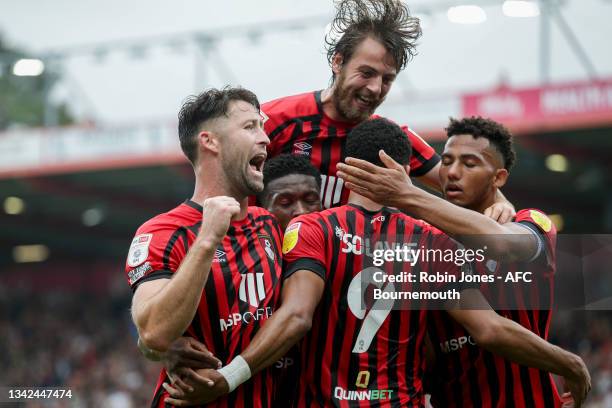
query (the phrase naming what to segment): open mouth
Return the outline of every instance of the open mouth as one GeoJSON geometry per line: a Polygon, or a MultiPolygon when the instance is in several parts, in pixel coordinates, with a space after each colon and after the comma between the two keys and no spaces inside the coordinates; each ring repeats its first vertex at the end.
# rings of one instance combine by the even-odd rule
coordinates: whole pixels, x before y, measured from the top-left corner
{"type": "Polygon", "coordinates": [[[357,95],[356,98],[359,103],[363,106],[369,108],[375,105],[375,100],[371,98],[367,98],[363,96],[359,95],[357,95]]]}
{"type": "Polygon", "coordinates": [[[267,157],[268,156],[264,153],[260,153],[251,158],[250,162],[249,160],[249,165],[252,170],[258,173],[261,173],[263,169],[263,166],[267,157]]]}

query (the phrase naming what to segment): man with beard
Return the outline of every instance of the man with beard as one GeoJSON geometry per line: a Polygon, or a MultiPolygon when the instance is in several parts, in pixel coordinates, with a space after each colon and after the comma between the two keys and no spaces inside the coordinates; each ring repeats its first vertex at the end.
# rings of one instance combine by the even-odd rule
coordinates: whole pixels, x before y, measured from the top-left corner
{"type": "MultiPolygon", "coordinates": [[[[185,333],[202,343],[226,366],[213,373],[211,381],[232,385],[232,378],[251,377],[248,367],[238,356],[278,305],[281,285],[280,232],[276,219],[265,209],[247,206],[248,196],[263,191],[263,166],[269,140],[263,129],[258,100],[252,92],[239,88],[226,88],[222,90],[211,89],[186,101],[179,114],[179,136],[182,149],[193,165],[196,180],[193,196],[177,207],[146,222],[137,231],[131,245],[126,263],[127,280],[133,290],[132,316],[139,333],[141,348],[152,354],[165,352],[173,342],[185,333]]],[[[219,399],[211,407],[271,406],[274,383],[271,372],[266,370],[252,377],[246,386],[219,399]]],[[[168,380],[166,370],[161,370],[151,407],[164,407],[168,396],[161,384],[168,380]]]]}
{"type": "MultiPolygon", "coordinates": [[[[263,175],[264,189],[258,194],[258,198],[263,207],[275,216],[283,231],[292,219],[300,215],[321,210],[321,200],[320,196],[321,176],[318,170],[305,157],[288,154],[282,154],[264,162],[263,175]]],[[[163,361],[169,376],[179,386],[190,389],[183,379],[194,375],[195,370],[205,368],[218,368],[221,363],[202,343],[192,337],[184,336],[172,343],[166,352],[162,354],[151,352],[139,342],[140,348],[145,356],[154,361],[163,361]]],[[[275,377],[274,402],[287,404],[295,398],[297,385],[299,381],[299,356],[297,347],[291,350],[273,366],[273,373],[275,377]]]]}
{"type": "MultiPolygon", "coordinates": [[[[264,128],[271,141],[267,151],[271,157],[284,153],[306,156],[322,174],[321,194],[323,207],[328,208],[347,203],[348,191],[336,174],[336,163],[344,161],[346,138],[352,128],[373,116],[376,109],[384,100],[399,73],[416,53],[416,42],[421,32],[418,18],[412,17],[406,5],[398,0],[339,0],[337,4],[335,17],[331,25],[330,33],[326,38],[327,58],[332,71],[331,85],[326,89],[282,98],[263,104],[264,128]]],[[[402,129],[411,142],[413,153],[411,159],[411,176],[416,177],[433,188],[440,190],[439,167],[440,158],[431,147],[406,125],[402,129]]],[[[501,222],[507,222],[515,214],[511,205],[499,191],[495,201],[487,211],[487,215],[501,222]]]]}
{"type": "MultiPolygon", "coordinates": [[[[471,275],[470,268],[462,269],[463,263],[439,258],[412,257],[387,261],[375,269],[377,255],[366,250],[366,240],[393,247],[430,248],[459,254],[463,252],[448,236],[426,223],[352,191],[347,205],[299,216],[287,228],[283,238],[284,274],[281,305],[238,358],[244,359],[254,374],[272,364],[303,336],[299,394],[296,402],[298,407],[326,406],[388,406],[419,407],[423,405],[423,367],[424,341],[431,307],[441,307],[483,347],[510,360],[556,373],[566,378],[579,404],[590,387],[590,378],[583,362],[579,357],[550,344],[515,322],[500,316],[491,309],[478,290],[469,285],[448,283],[456,280],[434,281],[422,278],[423,274],[435,278],[440,270],[453,277],[471,275]],[[426,294],[454,292],[461,297],[440,296],[441,303],[422,299],[439,299],[426,294]],[[421,282],[401,279],[408,271],[421,276],[421,282]],[[370,289],[382,291],[390,297],[376,298],[370,289]],[[479,310],[466,310],[465,302],[479,310]],[[393,296],[413,293],[418,297],[393,296]]],[[[404,177],[408,177],[406,166],[410,157],[410,145],[401,128],[385,119],[380,118],[366,121],[356,127],[348,137],[347,154],[369,163],[381,163],[377,153],[383,148],[402,165],[404,177]]],[[[194,393],[168,386],[172,404],[186,406],[208,396],[208,389],[201,387],[194,393]]],[[[215,370],[201,370],[192,380],[199,384],[215,370]]]]}
{"type": "MultiPolygon", "coordinates": [[[[447,129],[448,140],[444,148],[440,173],[446,200],[434,196],[412,185],[402,166],[383,152],[379,154],[386,168],[348,157],[347,164],[338,164],[339,174],[351,190],[368,197],[409,212],[439,228],[472,249],[486,248],[486,258],[475,264],[475,272],[481,276],[495,276],[498,280],[482,283],[480,289],[501,315],[516,322],[541,337],[547,340],[551,317],[554,290],[556,231],[554,224],[541,210],[534,208],[519,210],[511,223],[498,224],[482,214],[492,204],[497,190],[505,184],[515,159],[511,134],[503,125],[477,116],[460,120],[451,119],[447,129]],[[507,273],[515,271],[531,271],[530,281],[522,284],[507,282],[507,273]]],[[[551,375],[544,371],[520,365],[486,351],[445,313],[434,312],[429,332],[436,354],[435,364],[432,371],[432,404],[436,407],[560,407],[562,402],[551,375]]],[[[578,407],[584,396],[578,390],[569,389],[578,407]]],[[[569,399],[571,395],[565,394],[563,399],[569,399]]]]}

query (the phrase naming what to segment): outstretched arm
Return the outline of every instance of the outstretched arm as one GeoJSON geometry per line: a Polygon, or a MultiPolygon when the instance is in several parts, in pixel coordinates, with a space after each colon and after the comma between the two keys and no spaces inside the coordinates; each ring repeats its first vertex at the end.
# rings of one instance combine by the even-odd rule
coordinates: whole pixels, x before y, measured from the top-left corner
{"type": "Polygon", "coordinates": [[[577,408],[579,407],[591,388],[591,379],[583,360],[578,356],[548,342],[512,320],[502,317],[492,310],[478,289],[467,289],[462,292],[462,299],[469,299],[471,307],[479,307],[479,310],[448,309],[448,313],[469,332],[479,346],[516,363],[564,376],[577,408]]]}
{"type": "Polygon", "coordinates": [[[398,208],[428,222],[457,239],[466,246],[477,248],[487,247],[488,256],[501,260],[513,261],[531,259],[538,249],[537,239],[531,231],[513,223],[501,224],[482,214],[455,205],[413,185],[405,169],[385,153],[381,151],[379,156],[386,167],[380,167],[359,159],[347,158],[346,164],[338,163],[338,175],[345,180],[345,185],[357,193],[385,205],[398,208]]]}

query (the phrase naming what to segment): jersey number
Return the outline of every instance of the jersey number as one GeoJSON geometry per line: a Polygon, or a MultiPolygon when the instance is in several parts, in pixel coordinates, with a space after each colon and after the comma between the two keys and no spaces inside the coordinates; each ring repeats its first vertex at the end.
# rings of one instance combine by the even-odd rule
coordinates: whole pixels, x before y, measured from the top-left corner
{"type": "MultiPolygon", "coordinates": [[[[356,274],[349,285],[347,296],[347,302],[352,313],[359,319],[363,320],[363,322],[352,351],[354,353],[363,353],[367,351],[371,344],[376,334],[390,313],[395,301],[393,300],[378,299],[372,306],[369,311],[362,307],[362,301],[369,285],[373,285],[378,288],[381,289],[384,284],[375,282],[372,277],[375,272],[380,270],[374,267],[369,267],[356,274]]],[[[389,281],[382,291],[385,293],[391,293],[395,291],[395,285],[389,281]]]]}

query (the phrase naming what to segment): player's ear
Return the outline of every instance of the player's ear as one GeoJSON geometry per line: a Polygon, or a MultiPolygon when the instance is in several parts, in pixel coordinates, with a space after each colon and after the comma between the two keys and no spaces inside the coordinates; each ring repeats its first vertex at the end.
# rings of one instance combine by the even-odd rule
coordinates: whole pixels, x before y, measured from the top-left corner
{"type": "Polygon", "coordinates": [[[218,136],[215,132],[208,130],[203,130],[198,133],[198,142],[200,150],[209,151],[215,153],[219,153],[220,147],[220,142],[218,136]]]}
{"type": "Polygon", "coordinates": [[[339,74],[342,68],[343,62],[343,58],[339,53],[335,53],[333,57],[332,58],[332,70],[335,75],[339,74]]]}
{"type": "Polygon", "coordinates": [[[504,168],[501,168],[496,170],[494,177],[494,185],[496,188],[500,188],[504,186],[506,184],[509,174],[508,170],[504,168]]]}

